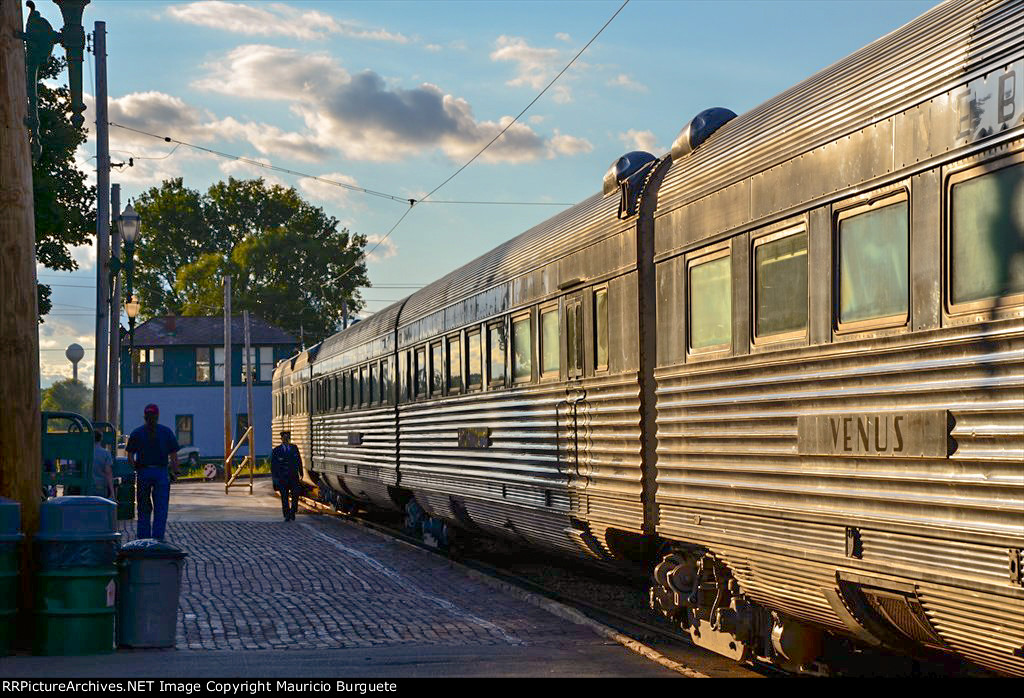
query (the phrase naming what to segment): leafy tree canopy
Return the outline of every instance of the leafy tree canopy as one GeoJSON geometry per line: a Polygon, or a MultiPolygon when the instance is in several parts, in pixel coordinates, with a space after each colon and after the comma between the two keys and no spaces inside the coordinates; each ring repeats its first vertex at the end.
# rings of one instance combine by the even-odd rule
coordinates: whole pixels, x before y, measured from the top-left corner
{"type": "MultiPolygon", "coordinates": [[[[37,261],[48,269],[71,271],[79,267],[69,252],[71,247],[84,244],[95,234],[96,222],[95,204],[96,189],[85,184],[86,175],[75,166],[74,155],[78,146],[86,141],[85,128],[77,129],[70,122],[71,107],[69,89],[65,86],[53,88],[41,82],[38,86],[40,133],[43,149],[39,160],[33,163],[33,183],[37,261]]],[[[67,61],[52,58],[40,70],[40,79],[57,79],[67,61]]],[[[51,308],[49,285],[38,284],[40,320],[51,308]]]]}
{"type": "Polygon", "coordinates": [[[59,411],[77,413],[91,419],[93,405],[93,391],[80,381],[72,379],[66,379],[56,382],[41,392],[41,411],[59,411]]]}
{"type": "Polygon", "coordinates": [[[249,310],[298,337],[302,333],[308,345],[334,333],[340,325],[345,301],[351,314],[364,305],[356,289],[369,284],[363,255],[366,237],[338,227],[338,220],[302,199],[295,189],[266,184],[263,179],[243,180],[233,179],[212,185],[205,194],[185,187],[180,177],[148,190],[133,204],[142,219],[142,229],[136,246],[134,284],[144,319],[171,313],[187,316],[209,316],[223,312],[222,278],[232,276],[232,312],[249,310]]]}

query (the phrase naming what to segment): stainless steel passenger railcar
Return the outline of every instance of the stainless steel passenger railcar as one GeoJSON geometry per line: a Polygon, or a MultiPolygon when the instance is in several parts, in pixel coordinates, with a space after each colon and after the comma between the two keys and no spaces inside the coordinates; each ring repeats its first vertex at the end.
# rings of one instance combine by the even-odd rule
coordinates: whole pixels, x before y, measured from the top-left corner
{"type": "Polygon", "coordinates": [[[275,372],[276,421],[304,435],[312,476],[333,498],[401,509],[453,527],[483,531],[598,560],[648,559],[655,572],[651,606],[688,628],[697,643],[738,660],[759,656],[789,666],[806,664],[837,637],[914,652],[950,652],[1001,672],[1024,674],[1024,104],[1024,3],[951,0],[743,116],[712,108],[690,122],[665,157],[630,152],[611,168],[601,192],[290,362],[275,372]],[[302,414],[287,407],[308,388],[302,414]]]}

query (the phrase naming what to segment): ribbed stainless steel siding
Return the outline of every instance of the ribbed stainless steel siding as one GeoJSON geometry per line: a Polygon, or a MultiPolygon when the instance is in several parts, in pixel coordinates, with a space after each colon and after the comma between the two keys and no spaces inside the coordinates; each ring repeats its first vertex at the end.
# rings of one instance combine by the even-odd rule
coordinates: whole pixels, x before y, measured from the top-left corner
{"type": "Polygon", "coordinates": [[[352,494],[359,498],[367,499],[380,506],[394,508],[386,487],[398,485],[397,421],[394,406],[379,409],[347,411],[315,415],[312,420],[313,424],[312,444],[314,469],[319,472],[329,473],[341,479],[352,494]],[[349,436],[353,433],[362,434],[362,445],[349,445],[349,436]]]}
{"type": "Polygon", "coordinates": [[[695,200],[884,119],[956,84],[963,77],[994,60],[1020,51],[1024,43],[1024,2],[1013,0],[994,3],[988,0],[950,0],[839,62],[726,124],[701,148],[672,165],[659,192],[658,215],[695,200]]]}
{"type": "Polygon", "coordinates": [[[456,496],[480,526],[503,528],[513,506],[525,513],[520,534],[538,543],[552,545],[552,539],[564,539],[561,522],[552,529],[544,519],[553,514],[563,522],[571,516],[601,531],[609,526],[640,533],[642,522],[639,422],[639,387],[637,373],[587,380],[568,389],[564,384],[488,392],[431,402],[400,406],[402,441],[400,472],[402,486],[420,494],[456,496]],[[489,427],[491,447],[482,449],[459,449],[458,429],[470,427],[489,427]],[[584,395],[574,405],[566,398],[584,395]]]}
{"type": "MultiPolygon", "coordinates": [[[[1024,545],[1024,321],[1013,319],[886,338],[842,343],[661,369],[657,372],[659,533],[668,538],[703,543],[716,552],[728,550],[749,577],[743,581],[752,597],[811,620],[834,624],[808,585],[798,579],[814,562],[845,555],[845,520],[861,527],[862,557],[857,566],[965,589],[985,585],[987,602],[1011,615],[1019,610],[1022,595],[1008,583],[1007,542],[1024,545]],[[797,447],[797,419],[800,415],[948,409],[956,423],[951,433],[957,446],[949,458],[851,458],[799,455],[797,447]],[[765,557],[764,550],[791,551],[792,557],[765,557]],[[759,555],[767,567],[750,567],[759,555]],[[909,528],[932,532],[915,536],[909,528]]],[[[960,613],[972,618],[981,613],[959,592],[960,613]]],[[[972,657],[980,662],[987,639],[975,637],[972,657]]],[[[941,620],[936,610],[936,627],[961,631],[952,617],[941,620]]]]}

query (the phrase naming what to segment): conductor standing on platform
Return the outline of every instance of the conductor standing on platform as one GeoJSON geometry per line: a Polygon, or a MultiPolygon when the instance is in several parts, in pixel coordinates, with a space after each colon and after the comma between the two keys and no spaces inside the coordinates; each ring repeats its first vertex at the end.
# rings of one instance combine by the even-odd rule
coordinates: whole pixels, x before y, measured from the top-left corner
{"type": "Polygon", "coordinates": [[[271,467],[274,488],[279,491],[281,498],[282,511],[285,521],[294,521],[297,512],[301,469],[301,457],[296,446],[290,443],[290,432],[283,430],[280,434],[282,444],[272,450],[271,467]]]}

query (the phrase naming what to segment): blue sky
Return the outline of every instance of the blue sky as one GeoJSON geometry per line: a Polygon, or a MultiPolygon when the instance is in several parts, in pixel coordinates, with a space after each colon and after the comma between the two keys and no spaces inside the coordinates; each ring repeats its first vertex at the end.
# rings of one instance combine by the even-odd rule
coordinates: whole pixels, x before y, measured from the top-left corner
{"type": "MultiPolygon", "coordinates": [[[[99,21],[106,21],[110,121],[311,174],[405,197],[419,198],[446,179],[531,101],[618,9],[622,0],[557,2],[144,2],[93,0],[84,13],[87,32],[99,21]]],[[[438,200],[574,203],[599,190],[604,170],[622,153],[639,148],[661,155],[690,118],[707,107],[725,106],[741,114],[937,5],[934,0],[672,2],[668,0],[632,0],[575,64],[487,153],[433,196],[438,200]]],[[[426,284],[561,210],[558,206],[423,204],[416,207],[373,255],[368,266],[374,287],[363,292],[372,313],[413,290],[385,287],[426,284]]],[[[113,171],[110,181],[122,183],[122,202],[171,176],[183,176],[187,185],[201,191],[222,178],[259,176],[294,188],[353,230],[380,240],[407,206],[286,174],[272,173],[182,147],[164,160],[170,145],[112,127],[110,145],[114,162],[136,156],[135,167],[113,171]]],[[[53,283],[54,312],[40,328],[42,385],[71,374],[62,350],[73,341],[87,347],[79,377],[91,382],[94,296],[94,251],[84,248],[74,251],[83,268],[71,274],[39,269],[42,282],[53,283]]],[[[92,138],[80,152],[80,165],[94,180],[95,144],[92,138]]],[[[59,11],[51,2],[39,2],[40,10],[59,28],[59,11]]],[[[91,127],[93,78],[86,76],[87,120],[91,127]]]]}

